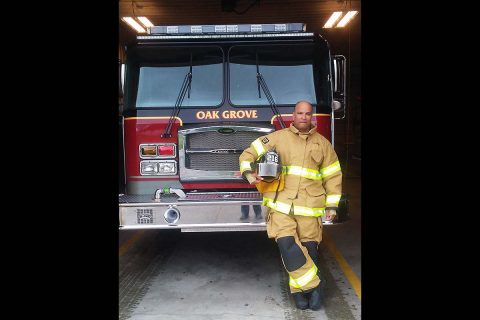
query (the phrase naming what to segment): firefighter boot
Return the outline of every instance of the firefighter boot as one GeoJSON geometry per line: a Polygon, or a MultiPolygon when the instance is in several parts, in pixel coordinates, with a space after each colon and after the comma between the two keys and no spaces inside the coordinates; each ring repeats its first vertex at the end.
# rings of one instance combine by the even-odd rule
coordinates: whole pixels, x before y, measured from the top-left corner
{"type": "Polygon", "coordinates": [[[302,292],[301,292],[292,293],[292,294],[296,307],[299,309],[304,310],[308,308],[309,304],[309,302],[307,294],[302,292]]]}
{"type": "Polygon", "coordinates": [[[311,310],[317,310],[321,309],[323,301],[324,295],[322,281],[320,284],[311,291],[309,299],[309,306],[311,310]]]}
{"type": "Polygon", "coordinates": [[[249,205],[241,205],[241,214],[242,212],[240,219],[241,220],[247,220],[249,217],[249,205]]]}

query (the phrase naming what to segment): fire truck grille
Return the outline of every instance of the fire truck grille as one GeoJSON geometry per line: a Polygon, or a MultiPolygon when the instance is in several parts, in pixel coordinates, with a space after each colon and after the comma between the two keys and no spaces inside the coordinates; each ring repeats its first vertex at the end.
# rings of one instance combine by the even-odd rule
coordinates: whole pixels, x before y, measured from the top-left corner
{"type": "Polygon", "coordinates": [[[197,170],[214,171],[239,171],[239,154],[192,154],[187,157],[186,162],[186,166],[191,169],[197,170]]]}
{"type": "Polygon", "coordinates": [[[239,157],[243,150],[249,147],[251,143],[259,137],[274,131],[274,127],[269,124],[261,125],[256,124],[250,125],[235,125],[227,126],[216,125],[203,127],[197,126],[188,127],[178,131],[179,139],[179,171],[180,181],[185,182],[244,182],[239,170],[239,157]]]}
{"type": "Polygon", "coordinates": [[[243,150],[247,148],[252,142],[260,136],[265,135],[262,133],[251,131],[239,131],[229,135],[221,134],[215,131],[208,131],[206,132],[194,133],[189,135],[187,143],[188,148],[202,148],[225,149],[239,149],[243,150]]]}
{"type": "Polygon", "coordinates": [[[249,131],[242,131],[227,135],[220,134],[214,131],[191,134],[187,137],[187,150],[197,148],[217,150],[222,149],[236,150],[235,153],[187,153],[185,159],[185,167],[190,169],[208,171],[239,171],[239,157],[241,152],[245,149],[256,139],[265,133],[249,131]]]}

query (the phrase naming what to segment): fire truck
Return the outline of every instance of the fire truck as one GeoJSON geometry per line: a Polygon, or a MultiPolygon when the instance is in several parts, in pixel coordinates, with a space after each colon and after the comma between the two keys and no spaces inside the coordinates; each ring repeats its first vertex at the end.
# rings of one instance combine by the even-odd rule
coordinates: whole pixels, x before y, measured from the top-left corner
{"type": "MultiPolygon", "coordinates": [[[[275,24],[199,25],[158,26],[150,27],[147,34],[137,36],[136,42],[125,48],[125,70],[122,81],[123,107],[121,118],[122,165],[124,189],[119,195],[119,229],[179,229],[183,232],[238,231],[266,230],[265,221],[254,219],[240,220],[241,206],[262,205],[262,195],[241,177],[238,156],[257,138],[290,125],[295,102],[307,99],[314,107],[313,121],[319,130],[335,147],[334,136],[335,119],[345,118],[346,100],[346,69],[344,56],[332,56],[327,40],[317,33],[307,32],[304,23],[275,24]]],[[[338,214],[340,222],[347,220],[347,197],[342,195],[338,214]]]]}

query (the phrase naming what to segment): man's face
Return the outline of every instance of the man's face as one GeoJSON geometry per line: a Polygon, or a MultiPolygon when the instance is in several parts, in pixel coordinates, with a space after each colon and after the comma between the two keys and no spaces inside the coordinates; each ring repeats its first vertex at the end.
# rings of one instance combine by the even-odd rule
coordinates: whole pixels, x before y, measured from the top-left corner
{"type": "Polygon", "coordinates": [[[307,132],[310,130],[312,113],[312,106],[308,103],[304,102],[300,102],[302,103],[297,104],[293,113],[293,125],[301,132],[307,132]]]}

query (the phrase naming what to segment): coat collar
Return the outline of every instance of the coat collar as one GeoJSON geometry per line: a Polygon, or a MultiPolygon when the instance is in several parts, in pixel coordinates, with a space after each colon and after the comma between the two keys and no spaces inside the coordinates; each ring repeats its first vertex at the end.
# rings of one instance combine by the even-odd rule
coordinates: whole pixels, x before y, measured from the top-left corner
{"type": "Polygon", "coordinates": [[[290,130],[291,131],[296,134],[301,134],[310,135],[316,132],[317,128],[312,122],[311,124],[311,129],[307,132],[309,133],[303,133],[298,130],[293,124],[294,123],[291,123],[289,128],[290,130]]]}

